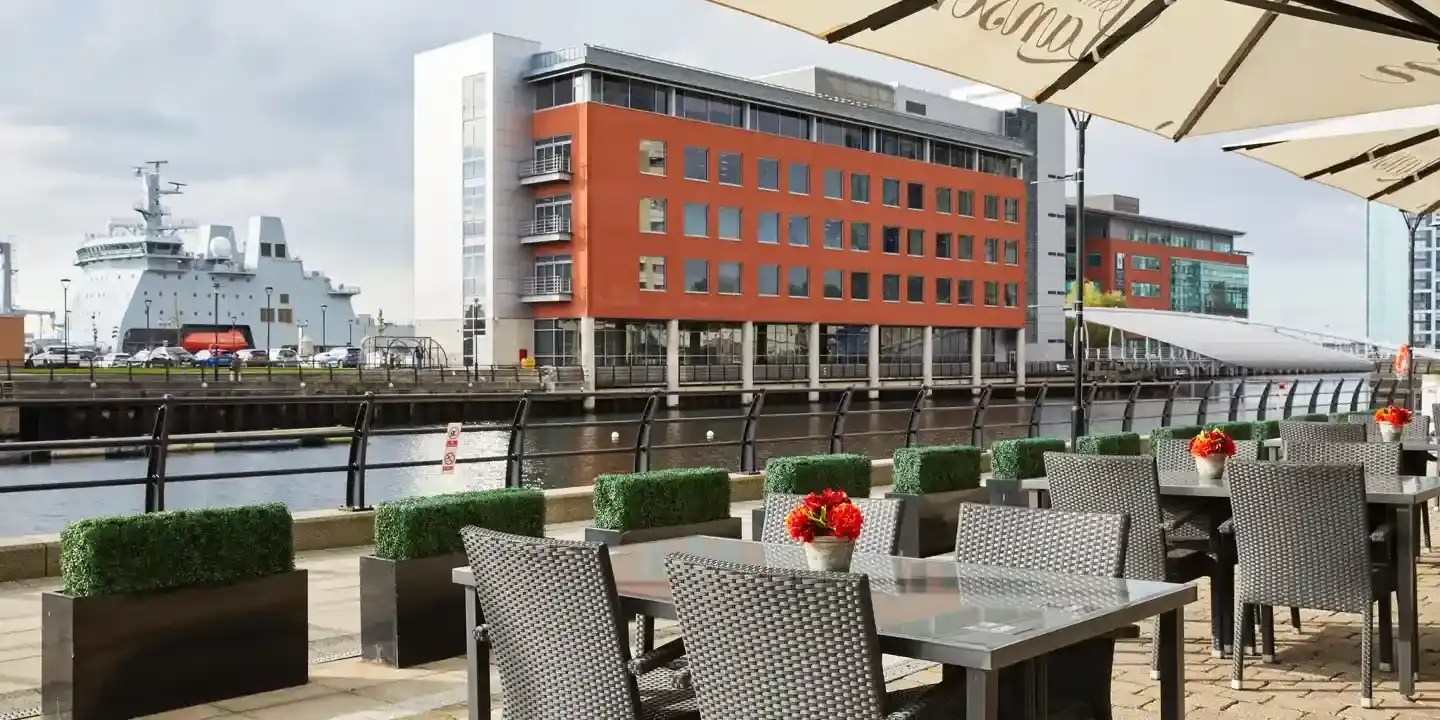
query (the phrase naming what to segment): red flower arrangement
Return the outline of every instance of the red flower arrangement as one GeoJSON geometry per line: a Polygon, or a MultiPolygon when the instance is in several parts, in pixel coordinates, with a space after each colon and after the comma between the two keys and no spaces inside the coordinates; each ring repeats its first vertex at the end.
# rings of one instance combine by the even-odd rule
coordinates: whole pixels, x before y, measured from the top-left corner
{"type": "Polygon", "coordinates": [[[852,541],[859,537],[863,523],[862,513],[851,501],[844,491],[827,489],[821,492],[808,494],[786,517],[786,526],[791,538],[804,543],[813,542],[816,537],[835,537],[843,540],[852,541]]]}
{"type": "Polygon", "coordinates": [[[1398,426],[1406,425],[1410,423],[1412,416],[1412,412],[1405,408],[1392,405],[1376,410],[1375,417],[1376,422],[1381,423],[1386,423],[1398,426]]]}
{"type": "Polygon", "coordinates": [[[1236,454],[1236,448],[1232,439],[1225,433],[1218,429],[1201,432],[1190,440],[1189,451],[1194,457],[1205,457],[1217,454],[1221,454],[1228,457],[1236,454]]]}

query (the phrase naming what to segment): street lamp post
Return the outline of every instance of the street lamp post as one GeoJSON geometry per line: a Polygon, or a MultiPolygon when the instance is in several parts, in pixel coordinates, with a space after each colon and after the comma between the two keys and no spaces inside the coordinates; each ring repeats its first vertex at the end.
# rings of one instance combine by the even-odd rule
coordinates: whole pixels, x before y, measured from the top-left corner
{"type": "Polygon", "coordinates": [[[271,299],[273,291],[273,286],[266,286],[264,289],[266,296],[266,309],[265,313],[266,333],[266,370],[267,376],[271,374],[271,370],[274,358],[270,357],[269,353],[272,352],[271,335],[271,329],[274,312],[271,303],[271,299]]]}
{"type": "Polygon", "coordinates": [[[353,331],[356,321],[353,317],[347,321],[347,347],[353,346],[353,331]]]}
{"type": "Polygon", "coordinates": [[[325,304],[320,305],[320,309],[322,316],[322,339],[321,346],[328,351],[327,334],[327,324],[326,317],[328,306],[325,304]]]}
{"type": "Polygon", "coordinates": [[[1426,214],[1401,211],[1407,226],[1408,234],[1409,282],[1407,320],[1407,350],[1411,354],[1406,363],[1406,407],[1415,412],[1418,408],[1418,398],[1414,384],[1415,305],[1416,292],[1415,287],[1415,246],[1418,230],[1426,214]]]}
{"type": "Polygon", "coordinates": [[[92,312],[90,316],[92,332],[92,349],[99,350],[98,341],[98,329],[96,323],[98,315],[98,312],[92,312]]]}
{"type": "Polygon", "coordinates": [[[219,325],[218,308],[220,284],[217,282],[212,282],[213,308],[213,313],[212,318],[213,326],[213,341],[210,355],[210,359],[213,369],[213,380],[218,383],[218,335],[219,325]]]}
{"type": "Polygon", "coordinates": [[[68,306],[68,288],[71,281],[67,278],[61,279],[63,301],[62,316],[64,325],[63,329],[62,346],[62,366],[68,366],[69,335],[70,325],[69,319],[70,313],[68,306]]]}
{"type": "Polygon", "coordinates": [[[148,351],[151,347],[151,313],[150,315],[152,301],[149,299],[144,300],[145,316],[145,347],[148,351]]]}
{"type": "Polygon", "coordinates": [[[1092,117],[1089,113],[1070,110],[1069,115],[1077,133],[1076,182],[1075,284],[1074,321],[1077,331],[1074,342],[1074,383],[1071,414],[1071,448],[1077,447],[1078,438],[1087,432],[1087,419],[1085,414],[1084,389],[1086,365],[1086,336],[1084,318],[1084,292],[1086,285],[1084,274],[1087,259],[1085,254],[1086,164],[1086,140],[1088,128],[1092,117]]]}

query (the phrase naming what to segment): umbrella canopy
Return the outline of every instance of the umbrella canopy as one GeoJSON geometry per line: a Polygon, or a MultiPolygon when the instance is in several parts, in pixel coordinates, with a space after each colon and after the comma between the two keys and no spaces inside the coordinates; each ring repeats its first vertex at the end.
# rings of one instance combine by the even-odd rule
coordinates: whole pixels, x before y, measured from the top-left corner
{"type": "Polygon", "coordinates": [[[1225,150],[1251,157],[1299,176],[1377,202],[1411,212],[1424,214],[1440,209],[1440,105],[1422,108],[1371,114],[1322,123],[1268,137],[1227,146],[1225,150]]]}
{"type": "Polygon", "coordinates": [[[809,34],[950,73],[1029,98],[1091,113],[1173,139],[1440,103],[1440,16],[1440,0],[708,0],[809,34]]]}

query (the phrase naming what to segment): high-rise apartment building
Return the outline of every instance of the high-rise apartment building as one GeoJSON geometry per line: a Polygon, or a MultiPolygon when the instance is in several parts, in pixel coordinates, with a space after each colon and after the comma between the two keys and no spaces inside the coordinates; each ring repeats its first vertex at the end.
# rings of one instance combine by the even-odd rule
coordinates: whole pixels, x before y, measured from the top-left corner
{"type": "MultiPolygon", "coordinates": [[[[1235,241],[1244,232],[1142,215],[1138,198],[1118,195],[1086,196],[1086,251],[1085,278],[1107,292],[1120,291],[1125,295],[1125,307],[1241,317],[1249,316],[1249,253],[1235,249],[1235,241]]],[[[1073,273],[1076,206],[1072,200],[1067,209],[1067,272],[1073,273]]]]}
{"type": "MultiPolygon", "coordinates": [[[[1373,341],[1395,345],[1405,344],[1409,340],[1406,326],[1409,316],[1409,231],[1402,213],[1395,208],[1375,203],[1366,203],[1366,337],[1373,341]]],[[[1415,236],[1414,317],[1415,347],[1432,348],[1440,346],[1440,286],[1435,270],[1440,267],[1440,213],[1423,218],[1415,236]]]]}
{"type": "Polygon", "coordinates": [[[415,309],[418,333],[437,339],[450,357],[489,366],[532,357],[541,365],[578,366],[595,386],[785,382],[945,378],[1016,373],[1025,361],[1063,358],[1063,320],[1036,297],[1063,286],[1063,188],[1032,181],[1063,172],[1064,111],[1046,106],[1000,109],[812,67],[751,81],[589,45],[547,53],[535,41],[488,35],[420,54],[415,58],[415,309]]]}

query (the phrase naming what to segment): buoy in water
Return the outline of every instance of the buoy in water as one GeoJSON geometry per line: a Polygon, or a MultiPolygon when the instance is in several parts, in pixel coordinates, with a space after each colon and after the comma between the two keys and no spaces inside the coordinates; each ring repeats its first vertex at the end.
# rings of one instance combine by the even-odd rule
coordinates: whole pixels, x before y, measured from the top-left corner
{"type": "Polygon", "coordinates": [[[612,431],[610,438],[611,442],[618,442],[620,437],[619,431],[612,431]]]}
{"type": "Polygon", "coordinates": [[[713,440],[716,434],[712,431],[707,431],[706,434],[706,439],[709,440],[713,440]]]}

